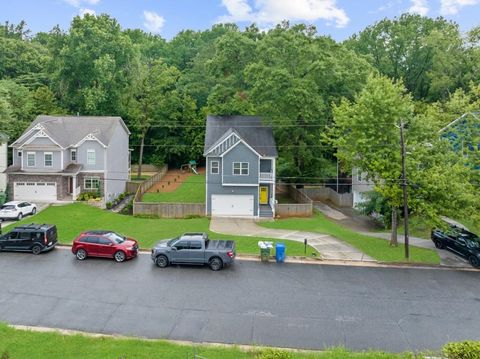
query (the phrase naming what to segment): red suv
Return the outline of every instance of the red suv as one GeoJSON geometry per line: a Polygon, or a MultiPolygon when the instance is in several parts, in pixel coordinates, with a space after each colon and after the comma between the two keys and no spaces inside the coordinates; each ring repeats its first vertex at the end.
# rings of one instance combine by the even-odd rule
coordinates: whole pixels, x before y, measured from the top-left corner
{"type": "Polygon", "coordinates": [[[112,231],[96,230],[98,231],[89,231],[81,233],[73,242],[72,253],[75,254],[78,260],[85,260],[88,256],[95,257],[103,257],[114,258],[116,262],[121,262],[136,257],[138,253],[138,244],[136,240],[122,236],[112,231]]]}

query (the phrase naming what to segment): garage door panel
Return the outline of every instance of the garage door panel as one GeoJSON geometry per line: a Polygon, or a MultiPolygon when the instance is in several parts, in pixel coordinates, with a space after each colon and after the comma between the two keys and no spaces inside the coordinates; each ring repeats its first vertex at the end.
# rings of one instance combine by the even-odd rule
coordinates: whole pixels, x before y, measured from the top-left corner
{"type": "Polygon", "coordinates": [[[57,191],[55,182],[31,182],[27,181],[25,182],[14,182],[14,200],[25,201],[45,201],[47,202],[56,201],[57,197],[57,191]]]}
{"type": "Polygon", "coordinates": [[[212,195],[211,200],[212,212],[211,210],[213,216],[254,216],[254,195],[212,195]]]}

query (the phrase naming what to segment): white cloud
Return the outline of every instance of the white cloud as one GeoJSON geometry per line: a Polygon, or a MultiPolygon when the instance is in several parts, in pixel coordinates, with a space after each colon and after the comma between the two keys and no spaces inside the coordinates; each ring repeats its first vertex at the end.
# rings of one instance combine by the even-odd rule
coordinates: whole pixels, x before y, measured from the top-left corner
{"type": "Polygon", "coordinates": [[[228,10],[228,15],[223,16],[218,19],[219,22],[240,22],[244,21],[251,22],[255,22],[262,25],[278,23],[283,20],[300,21],[315,21],[319,19],[323,19],[334,23],[338,27],[342,27],[346,26],[350,19],[342,8],[337,7],[336,0],[298,0],[294,1],[288,0],[255,0],[252,7],[247,0],[222,0],[222,5],[228,10]]]}
{"type": "Polygon", "coordinates": [[[472,5],[480,4],[480,0],[440,0],[441,3],[440,12],[443,15],[453,15],[458,13],[461,8],[465,6],[472,5]]]}
{"type": "Polygon", "coordinates": [[[84,17],[87,14],[92,15],[96,15],[96,14],[95,10],[90,9],[86,8],[81,8],[79,11],[79,15],[80,17],[84,17]]]}
{"type": "Polygon", "coordinates": [[[101,1],[99,0],[62,0],[71,6],[79,8],[80,6],[84,4],[87,5],[96,5],[101,1]]]}
{"type": "Polygon", "coordinates": [[[143,12],[144,16],[144,20],[145,18],[144,24],[145,28],[154,33],[156,33],[160,32],[160,31],[163,26],[165,21],[163,17],[152,11],[148,11],[146,10],[143,12]]]}
{"type": "Polygon", "coordinates": [[[408,11],[411,13],[413,13],[418,14],[422,16],[426,16],[429,10],[429,8],[426,0],[411,0],[411,6],[408,11]]]}

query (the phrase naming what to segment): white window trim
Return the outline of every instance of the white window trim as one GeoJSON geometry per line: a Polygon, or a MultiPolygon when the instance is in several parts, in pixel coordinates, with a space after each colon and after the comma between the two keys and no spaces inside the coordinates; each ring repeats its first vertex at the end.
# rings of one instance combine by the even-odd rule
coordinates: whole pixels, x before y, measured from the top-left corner
{"type": "Polygon", "coordinates": [[[87,165],[96,165],[96,151],[93,149],[87,149],[87,165]],[[93,152],[93,164],[91,161],[90,163],[89,154],[92,154],[93,152]]]}
{"type": "Polygon", "coordinates": [[[220,165],[219,161],[211,161],[210,172],[212,174],[218,174],[220,173],[219,168],[220,170],[220,165]],[[217,171],[218,172],[213,172],[214,167],[216,169],[217,171]],[[214,162],[216,165],[216,167],[215,167],[214,166],[214,162]]]}
{"type": "Polygon", "coordinates": [[[233,162],[232,165],[232,175],[237,176],[248,176],[249,174],[249,162],[233,162]],[[240,164],[240,172],[239,174],[235,174],[235,165],[236,163],[240,164]],[[248,165],[246,167],[247,173],[245,174],[242,173],[243,167],[244,164],[248,165]]]}
{"type": "Polygon", "coordinates": [[[87,176],[89,177],[84,177],[84,189],[87,190],[95,190],[100,189],[100,177],[96,176],[87,176]],[[87,180],[91,182],[91,184],[93,180],[98,180],[99,187],[87,187],[87,180]]]}
{"type": "Polygon", "coordinates": [[[77,161],[77,150],[75,149],[71,149],[70,158],[71,161],[77,161]],[[75,156],[75,158],[72,157],[75,156]]]}
{"type": "Polygon", "coordinates": [[[53,152],[44,152],[44,167],[53,167],[53,152]],[[49,155],[51,156],[51,163],[52,164],[48,165],[47,164],[46,156],[49,155]]]}
{"type": "Polygon", "coordinates": [[[35,167],[36,165],[36,153],[34,152],[27,152],[27,160],[26,158],[27,163],[27,167],[35,167]],[[29,156],[32,155],[33,155],[33,165],[30,165],[29,162],[29,156]]]}

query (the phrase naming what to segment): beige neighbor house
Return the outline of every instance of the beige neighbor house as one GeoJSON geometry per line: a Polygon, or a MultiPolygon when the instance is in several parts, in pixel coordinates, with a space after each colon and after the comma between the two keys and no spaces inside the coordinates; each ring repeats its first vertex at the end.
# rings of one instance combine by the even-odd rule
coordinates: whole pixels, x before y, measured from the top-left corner
{"type": "Polygon", "coordinates": [[[7,166],[7,162],[8,148],[7,146],[8,138],[5,134],[1,133],[0,134],[0,192],[4,192],[6,190],[7,182],[7,175],[3,172],[6,170],[7,166]]]}

